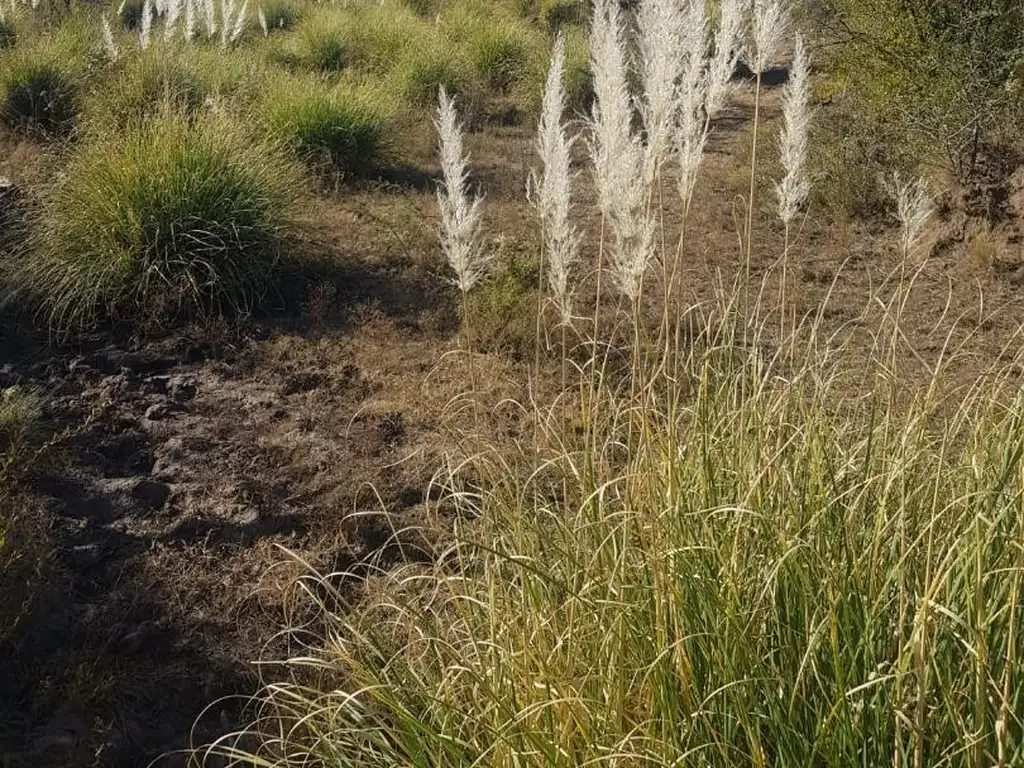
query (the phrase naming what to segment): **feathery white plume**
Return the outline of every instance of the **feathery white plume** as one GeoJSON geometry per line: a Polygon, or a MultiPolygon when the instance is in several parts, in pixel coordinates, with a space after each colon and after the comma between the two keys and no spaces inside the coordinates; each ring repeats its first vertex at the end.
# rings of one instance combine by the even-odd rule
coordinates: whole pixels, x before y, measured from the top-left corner
{"type": "Polygon", "coordinates": [[[235,19],[230,37],[230,42],[236,42],[241,36],[245,28],[247,17],[247,12],[249,0],[245,0],[239,10],[235,19]]]}
{"type": "Polygon", "coordinates": [[[643,276],[654,254],[654,221],[649,208],[649,190],[644,171],[644,146],[631,130],[632,104],[628,89],[624,34],[617,0],[594,0],[590,39],[590,55],[594,81],[595,102],[593,109],[590,147],[600,207],[614,234],[610,249],[613,277],[619,289],[634,303],[639,299],[643,276]]]}
{"type": "Polygon", "coordinates": [[[268,24],[266,15],[262,7],[258,7],[258,19],[260,27],[264,37],[267,37],[269,34],[268,24]]]}
{"type": "Polygon", "coordinates": [[[706,111],[705,106],[708,83],[706,50],[708,38],[708,26],[703,0],[690,0],[684,21],[681,52],[683,59],[683,64],[679,87],[678,122],[676,126],[675,141],[676,158],[679,170],[677,188],[685,209],[688,210],[692,196],[707,137],[706,111]]]}
{"type": "Polygon", "coordinates": [[[111,28],[109,21],[105,15],[101,19],[101,29],[104,48],[108,58],[112,61],[117,61],[120,53],[111,28]]]}
{"type": "Polygon", "coordinates": [[[185,40],[190,42],[194,39],[195,31],[195,0],[184,0],[185,4],[185,10],[184,33],[185,40]]]}
{"type": "Polygon", "coordinates": [[[788,9],[781,0],[753,0],[752,27],[753,47],[751,67],[755,73],[762,73],[772,65],[779,51],[783,38],[787,34],[790,24],[788,9]]]}
{"type": "Polygon", "coordinates": [[[164,37],[165,40],[170,40],[175,33],[177,23],[182,7],[182,0],[167,0],[166,6],[167,8],[167,13],[165,22],[164,37]]]}
{"type": "Polygon", "coordinates": [[[568,137],[562,124],[564,105],[564,92],[565,42],[564,35],[558,34],[553,48],[538,127],[537,150],[543,166],[543,171],[539,181],[534,177],[532,185],[536,191],[536,202],[542,225],[543,245],[547,259],[547,279],[555,305],[564,324],[571,321],[571,295],[568,282],[570,271],[578,256],[579,236],[571,222],[571,146],[574,140],[568,137]]]}
{"type": "Polygon", "coordinates": [[[790,223],[806,200],[810,187],[806,172],[808,136],[811,118],[809,79],[809,60],[802,38],[798,33],[795,38],[793,61],[783,95],[783,111],[784,123],[781,134],[781,160],[785,173],[781,182],[775,185],[779,204],[779,217],[786,224],[790,223]]]}
{"type": "Polygon", "coordinates": [[[922,178],[904,183],[898,174],[894,174],[892,181],[888,186],[889,193],[895,198],[897,205],[897,215],[901,223],[901,247],[904,255],[908,256],[920,241],[924,225],[933,212],[933,206],[927,182],[922,178]]]}
{"type": "Polygon", "coordinates": [[[746,20],[747,0],[721,0],[719,27],[715,36],[714,53],[709,64],[707,90],[705,105],[708,120],[713,119],[725,105],[732,87],[731,80],[738,62],[746,20]]]}
{"type": "Polygon", "coordinates": [[[683,13],[679,0],[641,0],[637,16],[638,45],[644,98],[640,106],[647,137],[645,157],[645,174],[650,184],[657,174],[671,146],[672,128],[675,118],[677,85],[684,62],[681,52],[681,35],[683,28],[683,13]]]}
{"type": "Polygon", "coordinates": [[[139,38],[139,48],[144,51],[148,49],[150,41],[151,27],[154,10],[152,0],[146,0],[143,6],[139,38]]]}
{"type": "Polygon", "coordinates": [[[215,14],[214,0],[197,0],[203,3],[204,18],[207,32],[207,37],[212,38],[216,34],[217,28],[215,14]]]}
{"type": "Polygon", "coordinates": [[[468,156],[463,153],[461,128],[458,123],[454,102],[442,85],[439,90],[439,105],[436,126],[439,137],[439,146],[443,183],[437,193],[441,216],[440,239],[445,256],[456,275],[455,283],[462,292],[470,291],[487,272],[490,257],[483,249],[479,239],[482,199],[478,197],[471,198],[468,191],[468,156]]]}

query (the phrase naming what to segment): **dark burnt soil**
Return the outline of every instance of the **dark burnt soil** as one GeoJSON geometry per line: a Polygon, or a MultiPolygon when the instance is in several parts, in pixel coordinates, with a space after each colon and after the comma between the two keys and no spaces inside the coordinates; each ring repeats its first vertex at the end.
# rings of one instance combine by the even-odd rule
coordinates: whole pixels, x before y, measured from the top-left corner
{"type": "MultiPolygon", "coordinates": [[[[450,452],[464,449],[469,381],[460,345],[455,297],[445,281],[436,239],[429,135],[413,139],[416,172],[326,199],[317,215],[320,238],[331,257],[331,270],[306,287],[301,312],[228,326],[191,328],[141,343],[105,333],[62,349],[8,335],[0,345],[0,386],[25,385],[48,394],[47,420],[62,438],[28,477],[29,498],[42,509],[54,548],[51,565],[37,580],[31,613],[0,654],[0,766],[129,766],[182,764],[181,755],[160,756],[215,737],[245,721],[244,698],[258,687],[254,661],[283,651],[280,632],[295,605],[289,586],[300,568],[282,552],[285,547],[318,569],[345,570],[368,558],[430,557],[430,533],[393,538],[393,531],[429,524],[424,511],[433,476],[450,452]]],[[[929,231],[928,258],[908,305],[904,376],[923,375],[948,344],[963,345],[961,368],[968,374],[998,360],[1022,317],[1024,176],[1010,169],[975,190],[946,192],[947,208],[929,231]],[[984,222],[986,248],[968,246],[984,222]]],[[[478,387],[488,439],[516,440],[530,428],[503,401],[527,398],[523,338],[532,343],[534,299],[517,297],[515,287],[530,289],[529,272],[511,269],[536,253],[537,231],[523,197],[533,143],[527,129],[493,128],[469,138],[475,178],[486,192],[488,234],[499,255],[499,276],[474,303],[478,387]]],[[[862,311],[893,290],[883,279],[898,265],[892,222],[838,222],[813,209],[793,239],[793,295],[798,314],[828,303],[825,331],[846,328],[866,350],[873,321],[862,311]]],[[[743,170],[752,100],[745,90],[715,132],[682,251],[681,302],[706,302],[742,268],[735,227],[748,181],[743,170]]],[[[775,136],[768,128],[753,276],[765,278],[765,297],[777,295],[771,266],[781,251],[782,231],[772,223],[771,166],[775,136]]],[[[680,221],[666,216],[666,240],[675,242],[680,221]]],[[[594,199],[584,172],[581,205],[594,199]]],[[[778,104],[774,91],[765,99],[770,117],[778,104]]],[[[591,215],[588,239],[596,240],[596,219],[591,215]]]]}

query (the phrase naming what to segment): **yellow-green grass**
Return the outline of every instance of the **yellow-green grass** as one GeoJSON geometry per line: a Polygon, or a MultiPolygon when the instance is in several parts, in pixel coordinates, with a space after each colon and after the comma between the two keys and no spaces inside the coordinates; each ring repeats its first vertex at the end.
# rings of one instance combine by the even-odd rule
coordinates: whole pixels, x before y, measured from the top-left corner
{"type": "Polygon", "coordinates": [[[780,350],[765,334],[737,327],[734,302],[686,319],[702,330],[676,361],[673,384],[642,394],[598,383],[598,397],[584,399],[582,436],[563,429],[564,405],[540,406],[541,438],[518,453],[493,444],[438,480],[444,519],[459,518],[454,544],[432,566],[410,565],[376,573],[356,603],[344,599],[340,575],[310,575],[307,593],[322,608],[323,635],[292,662],[303,683],[273,683],[262,694],[259,761],[251,761],[228,738],[214,750],[235,755],[236,765],[437,766],[849,766],[854,765],[1013,766],[1024,760],[1021,588],[1024,584],[1024,403],[1011,366],[994,368],[975,384],[955,389],[940,367],[934,380],[908,393],[892,387],[884,361],[873,364],[810,330],[780,350]]]}
{"type": "Polygon", "coordinates": [[[35,307],[58,332],[72,331],[106,320],[168,321],[178,317],[225,310],[246,310],[255,305],[272,285],[280,261],[290,253],[297,233],[296,219],[306,183],[300,167],[274,141],[255,135],[225,116],[210,115],[195,121],[172,110],[112,133],[92,137],[73,154],[62,177],[44,191],[34,231],[25,252],[8,267],[15,295],[35,307]]]}
{"type": "Polygon", "coordinates": [[[395,152],[395,111],[387,105],[388,97],[378,88],[348,84],[337,85],[316,77],[289,77],[281,78],[268,89],[261,106],[261,116],[271,133],[293,148],[297,155],[317,170],[354,176],[362,176],[380,169],[389,163],[395,152]]]}

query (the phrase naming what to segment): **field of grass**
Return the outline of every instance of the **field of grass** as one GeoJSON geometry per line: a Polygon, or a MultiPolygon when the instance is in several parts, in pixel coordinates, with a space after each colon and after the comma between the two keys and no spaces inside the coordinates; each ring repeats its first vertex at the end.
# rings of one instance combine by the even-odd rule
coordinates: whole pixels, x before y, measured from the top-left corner
{"type": "MultiPolygon", "coordinates": [[[[845,22],[898,45],[856,2],[525,0],[130,1],[119,6],[41,1],[0,11],[0,532],[0,764],[18,765],[373,766],[914,766],[1024,767],[1024,427],[1021,276],[1024,265],[1024,135],[1008,122],[1021,81],[972,81],[987,110],[971,139],[927,147],[896,118],[879,133],[880,94],[848,73],[865,48],[830,36],[845,22]]],[[[893,74],[883,98],[908,100],[913,90],[893,74]]]]}

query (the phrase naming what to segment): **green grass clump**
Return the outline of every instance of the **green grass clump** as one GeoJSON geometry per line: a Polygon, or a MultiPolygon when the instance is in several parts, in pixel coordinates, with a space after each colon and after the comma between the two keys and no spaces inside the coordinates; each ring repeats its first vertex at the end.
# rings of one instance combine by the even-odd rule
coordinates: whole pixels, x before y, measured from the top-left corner
{"type": "Polygon", "coordinates": [[[201,72],[170,50],[157,46],[148,51],[126,58],[117,72],[100,83],[85,108],[86,115],[105,129],[143,121],[163,110],[173,109],[187,115],[195,115],[210,92],[201,72]]]}
{"type": "Polygon", "coordinates": [[[526,77],[532,58],[530,43],[523,29],[510,25],[497,24],[483,26],[471,41],[470,56],[475,72],[489,88],[499,92],[507,92],[526,77]]]}
{"type": "Polygon", "coordinates": [[[410,10],[401,5],[387,4],[360,8],[342,8],[324,7],[309,15],[295,29],[296,55],[307,69],[333,73],[349,67],[367,71],[384,71],[391,67],[405,49],[414,45],[421,45],[434,34],[433,25],[425,23],[410,10]]]}
{"type": "Polygon", "coordinates": [[[469,65],[458,49],[438,43],[431,45],[414,47],[409,49],[396,65],[390,76],[391,84],[397,94],[406,102],[421,108],[430,108],[436,106],[440,86],[444,86],[448,93],[454,95],[465,95],[472,87],[472,76],[469,65]]]}
{"type": "Polygon", "coordinates": [[[333,86],[318,80],[286,78],[270,90],[265,101],[265,119],[272,133],[289,143],[302,158],[318,169],[359,176],[373,172],[388,163],[393,148],[392,127],[392,114],[383,106],[379,91],[362,91],[353,87],[333,86]]]}
{"type": "Polygon", "coordinates": [[[271,0],[271,2],[265,3],[261,6],[264,13],[269,31],[284,31],[291,30],[295,25],[298,18],[298,7],[288,0],[271,0]]]}
{"type": "Polygon", "coordinates": [[[16,295],[36,305],[58,331],[71,331],[106,318],[166,321],[180,316],[252,307],[270,287],[278,265],[292,243],[303,182],[300,168],[273,144],[259,140],[226,119],[212,118],[194,121],[169,111],[134,127],[94,138],[70,160],[63,179],[45,193],[32,246],[12,271],[16,295]]]}
{"type": "Polygon", "coordinates": [[[14,46],[17,40],[17,30],[12,20],[0,15],[0,50],[8,49],[14,46]]]}
{"type": "Polygon", "coordinates": [[[52,137],[64,135],[72,128],[78,111],[78,86],[70,63],[58,48],[43,43],[26,49],[17,48],[6,53],[0,63],[0,121],[15,130],[52,137]]]}

